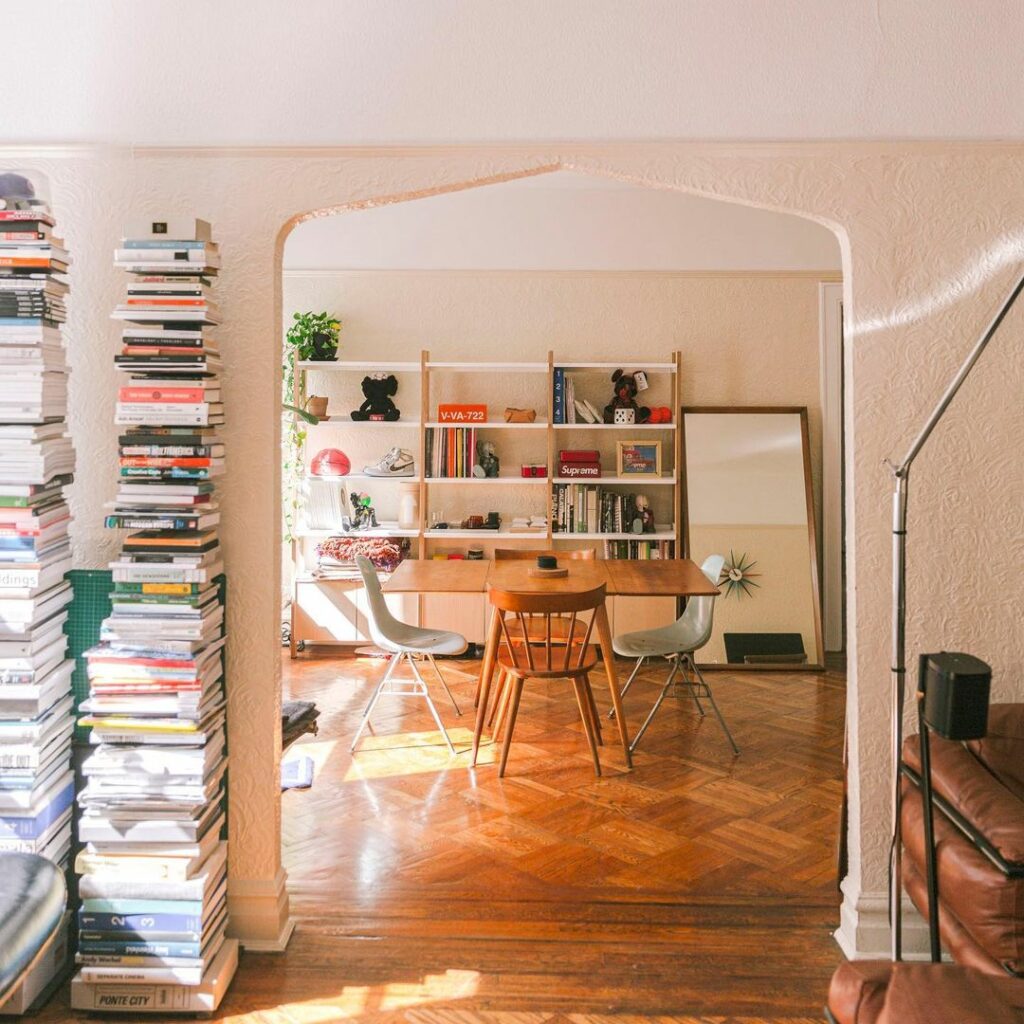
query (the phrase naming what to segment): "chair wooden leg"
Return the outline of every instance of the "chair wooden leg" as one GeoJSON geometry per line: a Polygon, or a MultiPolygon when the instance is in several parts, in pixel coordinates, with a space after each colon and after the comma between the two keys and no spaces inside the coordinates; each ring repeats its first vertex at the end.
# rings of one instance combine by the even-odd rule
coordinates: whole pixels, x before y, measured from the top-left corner
{"type": "Polygon", "coordinates": [[[493,609],[481,669],[479,691],[476,702],[477,712],[472,749],[472,765],[476,764],[480,740],[486,716],[487,706],[500,635],[501,625],[497,609],[493,609]]]}
{"type": "Polygon", "coordinates": [[[585,687],[589,705],[591,712],[591,719],[593,723],[597,742],[599,746],[603,746],[603,737],[601,723],[601,717],[598,711],[592,688],[588,675],[585,680],[585,687]]]}
{"type": "Polygon", "coordinates": [[[512,676],[506,676],[504,689],[501,696],[500,706],[497,713],[494,727],[492,731],[492,735],[497,742],[498,737],[504,735],[502,731],[507,720],[514,686],[514,681],[512,676]]]}
{"type": "Polygon", "coordinates": [[[592,755],[596,775],[601,776],[601,768],[595,734],[593,712],[587,694],[589,683],[588,677],[573,677],[572,681],[586,736],[592,755]]]}
{"type": "Polygon", "coordinates": [[[504,776],[507,761],[509,753],[523,686],[523,678],[516,676],[512,676],[509,681],[512,690],[511,703],[508,713],[508,718],[498,773],[500,778],[504,776]]]}
{"type": "Polygon", "coordinates": [[[499,709],[503,702],[505,697],[505,671],[503,666],[497,666],[496,691],[497,699],[492,706],[487,721],[487,727],[493,729],[498,715],[499,709]]]}

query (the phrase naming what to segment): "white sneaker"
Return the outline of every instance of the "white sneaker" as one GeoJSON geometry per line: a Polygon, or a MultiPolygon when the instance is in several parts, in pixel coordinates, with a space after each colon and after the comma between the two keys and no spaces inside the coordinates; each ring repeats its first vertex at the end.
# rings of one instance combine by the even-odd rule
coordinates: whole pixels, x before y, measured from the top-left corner
{"type": "Polygon", "coordinates": [[[414,475],[415,469],[415,462],[413,454],[396,446],[384,455],[376,464],[364,467],[364,473],[371,477],[406,477],[414,475]]]}

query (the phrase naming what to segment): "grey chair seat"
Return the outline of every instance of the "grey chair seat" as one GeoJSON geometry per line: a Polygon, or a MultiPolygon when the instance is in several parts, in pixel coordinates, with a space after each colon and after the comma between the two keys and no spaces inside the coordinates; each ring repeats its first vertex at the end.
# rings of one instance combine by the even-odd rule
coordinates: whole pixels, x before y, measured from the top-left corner
{"type": "Polygon", "coordinates": [[[676,655],[687,648],[692,639],[683,636],[678,621],[666,627],[633,632],[613,637],[613,650],[620,656],[634,658],[676,655]]]}
{"type": "Polygon", "coordinates": [[[404,623],[400,623],[401,628],[386,638],[382,636],[376,641],[378,646],[392,653],[408,652],[447,656],[457,656],[465,652],[468,646],[466,639],[458,633],[412,626],[404,623]]]}
{"type": "Polygon", "coordinates": [[[64,875],[52,862],[38,855],[23,853],[0,853],[0,1005],[11,994],[41,951],[45,949],[55,934],[64,914],[67,898],[64,875]]]}

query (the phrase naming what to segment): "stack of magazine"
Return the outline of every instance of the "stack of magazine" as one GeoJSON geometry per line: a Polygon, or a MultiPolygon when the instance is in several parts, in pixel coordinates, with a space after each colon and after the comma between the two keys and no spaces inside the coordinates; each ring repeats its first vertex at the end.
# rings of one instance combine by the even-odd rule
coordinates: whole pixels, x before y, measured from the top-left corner
{"type": "MultiPolygon", "coordinates": [[[[74,722],[71,677],[74,663],[68,659],[64,627],[72,594],[64,574],[70,569],[69,512],[63,489],[71,482],[75,456],[66,429],[67,370],[62,325],[65,320],[66,274],[71,258],[54,232],[56,223],[46,203],[30,195],[0,195],[0,851],[38,852],[63,867],[69,866],[74,779],[71,764],[71,741],[74,722]]],[[[23,194],[34,192],[27,179],[7,174],[8,185],[21,181],[23,194]]]]}
{"type": "Polygon", "coordinates": [[[217,1008],[237,965],[237,941],[227,938],[226,743],[225,726],[223,573],[215,483],[223,468],[223,447],[215,428],[224,421],[219,382],[220,357],[210,332],[219,319],[210,294],[220,260],[205,221],[133,224],[115,255],[116,264],[130,272],[127,300],[113,314],[125,323],[117,366],[122,372],[117,407],[120,438],[118,491],[105,525],[129,530],[113,570],[112,614],[102,623],[100,643],[85,653],[90,689],[81,723],[89,728],[91,752],[84,764],[78,837],[84,844],[76,859],[80,893],[78,974],[72,983],[72,1006],[81,1010],[207,1013],[217,1008]]]}

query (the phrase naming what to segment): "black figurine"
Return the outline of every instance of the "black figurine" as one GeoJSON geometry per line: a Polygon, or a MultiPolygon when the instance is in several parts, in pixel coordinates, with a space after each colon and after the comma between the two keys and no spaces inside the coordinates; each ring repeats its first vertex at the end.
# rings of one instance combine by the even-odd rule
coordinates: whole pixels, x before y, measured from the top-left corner
{"type": "Polygon", "coordinates": [[[358,421],[367,421],[367,420],[392,422],[400,419],[400,412],[390,397],[398,393],[398,380],[394,375],[376,374],[362,378],[361,385],[365,400],[358,410],[352,410],[351,419],[358,421]]]}

